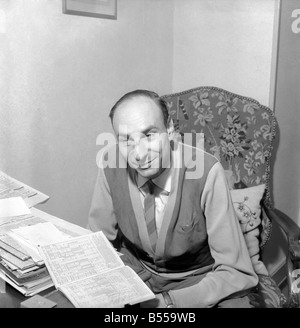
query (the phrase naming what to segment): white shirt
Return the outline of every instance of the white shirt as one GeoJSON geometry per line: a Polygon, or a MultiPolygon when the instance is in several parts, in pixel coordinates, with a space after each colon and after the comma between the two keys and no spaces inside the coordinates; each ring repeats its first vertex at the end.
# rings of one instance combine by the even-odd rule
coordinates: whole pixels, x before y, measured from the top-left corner
{"type": "MultiPolygon", "coordinates": [[[[165,206],[167,203],[170,191],[171,191],[171,182],[172,168],[166,168],[162,173],[162,174],[152,180],[156,187],[154,192],[155,200],[155,215],[157,234],[159,233],[163,219],[165,206]]],[[[144,203],[145,194],[142,187],[148,180],[148,179],[137,174],[136,179],[136,183],[138,187],[140,192],[140,196],[143,207],[144,203]]]]}

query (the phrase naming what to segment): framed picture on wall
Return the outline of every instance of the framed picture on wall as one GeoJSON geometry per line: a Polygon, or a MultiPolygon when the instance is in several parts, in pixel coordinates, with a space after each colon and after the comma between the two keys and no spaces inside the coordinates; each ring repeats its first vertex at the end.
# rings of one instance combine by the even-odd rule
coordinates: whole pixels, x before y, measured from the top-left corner
{"type": "Polygon", "coordinates": [[[63,8],[63,13],[66,14],[94,17],[112,19],[117,19],[117,0],[62,0],[63,8]]]}

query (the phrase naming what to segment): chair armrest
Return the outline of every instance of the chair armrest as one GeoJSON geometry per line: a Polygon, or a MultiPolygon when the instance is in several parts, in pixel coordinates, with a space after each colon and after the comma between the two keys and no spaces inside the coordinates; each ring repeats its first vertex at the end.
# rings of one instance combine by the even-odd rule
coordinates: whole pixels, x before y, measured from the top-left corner
{"type": "Polygon", "coordinates": [[[300,227],[288,216],[279,210],[274,208],[270,209],[271,208],[264,207],[265,212],[268,217],[274,222],[276,222],[286,235],[287,239],[288,248],[288,252],[286,262],[287,277],[288,291],[287,302],[286,307],[294,307],[298,308],[300,305],[300,291],[297,286],[297,277],[300,265],[300,244],[299,240],[300,236],[300,227]]]}
{"type": "Polygon", "coordinates": [[[300,235],[300,227],[287,215],[279,210],[274,208],[270,209],[271,208],[264,207],[264,209],[267,215],[271,220],[272,221],[276,222],[279,226],[285,233],[288,240],[289,249],[290,255],[293,260],[300,260],[300,245],[299,241],[300,235]]]}

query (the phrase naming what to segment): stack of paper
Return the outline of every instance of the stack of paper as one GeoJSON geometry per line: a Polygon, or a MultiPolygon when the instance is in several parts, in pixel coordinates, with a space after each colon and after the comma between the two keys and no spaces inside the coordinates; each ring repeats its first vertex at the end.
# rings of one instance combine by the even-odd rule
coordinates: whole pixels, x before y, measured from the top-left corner
{"type": "Polygon", "coordinates": [[[40,292],[53,286],[53,282],[42,258],[39,252],[40,245],[61,241],[76,236],[91,232],[87,230],[52,216],[33,207],[34,205],[46,201],[49,197],[42,193],[12,178],[0,171],[0,277],[16,289],[26,296],[31,296],[40,292]]]}
{"type": "Polygon", "coordinates": [[[4,224],[0,225],[0,277],[19,291],[26,296],[32,296],[54,285],[39,251],[40,246],[50,243],[68,240],[75,236],[91,233],[90,231],[59,219],[39,210],[33,208],[30,214],[11,218],[10,222],[6,220],[4,224]]]}
{"type": "Polygon", "coordinates": [[[38,264],[34,262],[31,258],[27,258],[27,260],[23,260],[16,255],[23,257],[27,255],[18,251],[13,254],[7,252],[1,247],[0,252],[1,259],[0,262],[1,277],[8,283],[18,290],[26,296],[31,296],[35,294],[53,286],[53,283],[47,269],[44,264],[38,264]]]}
{"type": "Polygon", "coordinates": [[[53,284],[46,267],[36,248],[28,243],[24,242],[20,242],[21,237],[13,238],[14,230],[19,228],[27,224],[32,217],[32,215],[22,197],[11,197],[9,198],[0,199],[0,275],[3,279],[25,295],[30,296],[54,285],[53,284]]]}
{"type": "Polygon", "coordinates": [[[101,231],[96,233],[66,221],[50,215],[33,207],[38,203],[47,199],[45,195],[9,177],[0,171],[0,277],[25,296],[32,296],[53,286],[60,290],[76,307],[123,307],[127,304],[136,304],[156,297],[134,270],[124,264],[120,258],[120,254],[115,250],[101,231]]]}

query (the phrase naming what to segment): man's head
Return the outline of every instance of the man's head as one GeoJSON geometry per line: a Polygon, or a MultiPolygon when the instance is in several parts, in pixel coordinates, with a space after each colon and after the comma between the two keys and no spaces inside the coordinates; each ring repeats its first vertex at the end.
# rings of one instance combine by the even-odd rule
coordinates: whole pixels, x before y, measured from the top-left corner
{"type": "Polygon", "coordinates": [[[164,169],[169,166],[170,156],[170,142],[168,136],[169,115],[167,107],[165,103],[156,93],[145,90],[137,90],[126,94],[118,100],[111,110],[110,115],[113,128],[119,142],[119,147],[121,155],[127,160],[129,165],[137,171],[141,175],[147,178],[154,178],[161,174],[164,169]]]}

